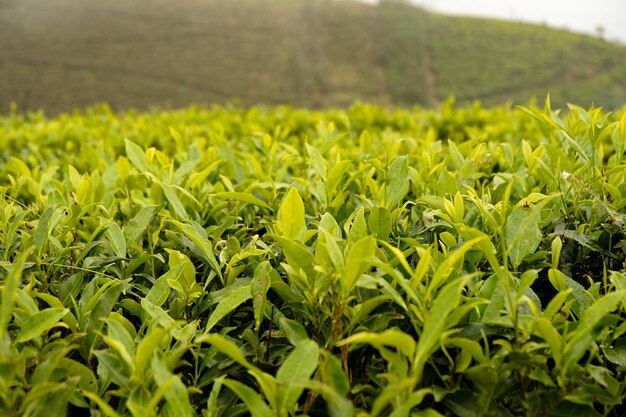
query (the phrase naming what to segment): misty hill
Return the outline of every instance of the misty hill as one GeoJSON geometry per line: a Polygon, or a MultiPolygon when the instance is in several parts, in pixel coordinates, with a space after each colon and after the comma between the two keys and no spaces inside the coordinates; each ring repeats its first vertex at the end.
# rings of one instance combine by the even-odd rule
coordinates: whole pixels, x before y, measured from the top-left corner
{"type": "Polygon", "coordinates": [[[489,105],[509,100],[526,102],[533,95],[543,98],[549,91],[555,102],[571,101],[616,108],[626,103],[626,48],[591,37],[534,25],[432,14],[414,7],[389,1],[376,6],[347,1],[315,0],[147,0],[100,2],[93,0],[0,0],[0,112],[5,113],[13,101],[23,110],[42,107],[51,113],[107,101],[115,108],[187,105],[191,103],[237,102],[244,105],[285,103],[306,106],[345,106],[358,99],[383,104],[434,106],[452,94],[461,102],[478,99],[489,105]]]}

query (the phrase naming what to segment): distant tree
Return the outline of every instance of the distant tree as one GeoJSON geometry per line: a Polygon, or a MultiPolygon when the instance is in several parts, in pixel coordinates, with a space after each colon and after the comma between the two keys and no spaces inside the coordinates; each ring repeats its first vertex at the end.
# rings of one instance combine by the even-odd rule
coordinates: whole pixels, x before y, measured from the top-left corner
{"type": "Polygon", "coordinates": [[[601,25],[597,25],[595,28],[595,30],[596,34],[599,39],[604,39],[605,33],[605,28],[601,25]]]}

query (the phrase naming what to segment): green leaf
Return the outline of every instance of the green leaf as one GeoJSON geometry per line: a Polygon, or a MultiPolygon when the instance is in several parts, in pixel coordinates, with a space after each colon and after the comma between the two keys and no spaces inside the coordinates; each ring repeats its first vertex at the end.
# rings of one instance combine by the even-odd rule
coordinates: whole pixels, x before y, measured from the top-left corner
{"type": "Polygon", "coordinates": [[[124,235],[121,229],[117,223],[112,222],[108,224],[106,231],[106,235],[108,239],[112,249],[115,255],[119,258],[125,258],[127,250],[126,240],[124,235]]]}
{"type": "MultiPolygon", "coordinates": [[[[116,319],[110,316],[111,317],[106,318],[105,321],[107,325],[107,334],[108,338],[118,342],[125,352],[125,358],[128,359],[134,358],[135,354],[135,346],[133,338],[122,323],[116,319]]],[[[129,362],[133,362],[130,359],[129,362]]]]}
{"type": "Polygon", "coordinates": [[[224,375],[215,379],[211,392],[207,401],[207,408],[206,406],[207,417],[218,417],[218,401],[223,383],[225,379],[224,375]]]}
{"type": "Polygon", "coordinates": [[[525,257],[531,254],[536,250],[540,243],[542,238],[542,234],[539,227],[540,215],[536,207],[533,206],[529,207],[516,207],[508,217],[506,225],[506,242],[509,253],[509,259],[514,266],[518,266],[525,257]]]}
{"type": "Polygon", "coordinates": [[[448,322],[448,316],[460,305],[461,294],[466,282],[471,278],[467,276],[463,276],[445,285],[435,299],[424,324],[424,327],[417,344],[413,368],[418,382],[422,377],[423,367],[428,359],[440,344],[440,339],[444,331],[448,328],[456,324],[448,322]]]}
{"type": "Polygon", "coordinates": [[[53,308],[49,308],[38,312],[29,317],[22,324],[16,338],[16,343],[23,343],[41,335],[43,333],[49,330],[57,324],[69,311],[69,309],[53,308]]]}
{"type": "Polygon", "coordinates": [[[125,138],[125,144],[126,154],[128,158],[135,167],[141,172],[148,172],[149,170],[145,152],[141,147],[129,140],[125,138]]]}
{"type": "Polygon", "coordinates": [[[339,273],[343,273],[345,270],[345,264],[343,255],[340,248],[335,239],[329,232],[324,229],[320,229],[319,234],[316,252],[317,255],[319,255],[318,251],[325,252],[330,260],[333,266],[339,273]]]}
{"type": "Polygon", "coordinates": [[[572,335],[567,341],[565,345],[563,359],[563,365],[566,371],[580,360],[594,340],[595,333],[594,330],[604,318],[622,302],[626,296],[626,290],[609,293],[596,301],[585,311],[578,323],[578,325],[572,335]]]}
{"type": "Polygon", "coordinates": [[[157,306],[162,306],[167,299],[170,293],[169,281],[174,280],[178,280],[183,273],[187,265],[184,263],[179,263],[172,268],[156,280],[145,297],[143,298],[146,300],[157,306]]]}
{"type": "Polygon", "coordinates": [[[191,224],[179,224],[183,233],[199,250],[202,256],[202,260],[210,266],[216,272],[218,276],[222,277],[221,269],[214,255],[210,240],[200,234],[200,232],[191,224]]]}
{"type": "Polygon", "coordinates": [[[328,414],[323,414],[332,417],[353,417],[355,413],[353,405],[346,397],[346,395],[342,394],[328,384],[322,383],[316,380],[310,380],[304,384],[310,390],[321,394],[326,403],[328,414]]]}
{"type": "Polygon", "coordinates": [[[342,239],[342,234],[341,230],[334,217],[329,213],[324,213],[321,217],[319,222],[318,231],[324,230],[337,239],[342,239]]]}
{"type": "Polygon", "coordinates": [[[495,283],[494,289],[489,295],[481,292],[480,296],[488,299],[489,303],[483,313],[480,322],[489,325],[505,326],[507,327],[511,326],[511,320],[508,315],[504,315],[505,311],[505,302],[506,290],[501,280],[499,280],[497,276],[493,276],[486,280],[483,289],[488,289],[487,283],[491,284],[495,283]]]}
{"type": "Polygon", "coordinates": [[[376,240],[371,236],[366,236],[357,241],[350,249],[346,261],[345,273],[343,275],[343,289],[345,294],[350,293],[356,284],[357,279],[377,260],[374,256],[376,249],[376,240]]]}
{"type": "Polygon", "coordinates": [[[341,160],[334,164],[328,173],[325,183],[325,187],[329,195],[334,195],[337,191],[337,187],[338,187],[343,176],[346,172],[351,166],[352,162],[348,160],[341,160]]]}
{"type": "Polygon", "coordinates": [[[397,329],[389,329],[380,333],[364,332],[357,333],[337,343],[338,346],[349,344],[364,343],[370,344],[378,349],[382,346],[390,346],[395,348],[409,359],[413,359],[415,353],[416,345],[415,340],[407,334],[397,329]]]}
{"type": "Polygon", "coordinates": [[[124,226],[124,236],[127,242],[137,242],[146,229],[150,223],[151,223],[160,207],[158,206],[150,206],[141,208],[137,214],[124,226]]]}
{"type": "Polygon", "coordinates": [[[408,160],[408,156],[399,156],[393,161],[389,167],[386,178],[385,197],[385,207],[392,209],[396,207],[403,199],[408,192],[409,188],[409,181],[408,160]]]}
{"type": "Polygon", "coordinates": [[[391,219],[391,215],[388,209],[383,207],[375,206],[370,209],[370,213],[368,219],[368,225],[371,232],[376,235],[377,239],[386,240],[389,235],[391,231],[392,224],[391,219]]]}
{"type": "MultiPolygon", "coordinates": [[[[9,323],[11,318],[17,291],[25,261],[30,254],[30,250],[25,250],[20,254],[12,265],[10,265],[8,273],[4,280],[3,285],[2,296],[0,306],[0,343],[2,342],[9,323]]],[[[0,358],[5,354],[4,349],[0,349],[0,358]]]]}
{"type": "Polygon", "coordinates": [[[282,228],[282,233],[283,237],[293,240],[302,241],[304,237],[305,227],[305,214],[304,205],[298,192],[295,188],[291,188],[279,210],[278,216],[278,220],[282,228]]]}
{"type": "Polygon", "coordinates": [[[546,307],[543,312],[543,316],[549,319],[553,319],[556,314],[558,314],[563,305],[566,300],[570,295],[572,291],[570,287],[567,290],[561,291],[553,297],[546,307]]]}
{"type": "Polygon", "coordinates": [[[185,221],[189,221],[188,214],[183,204],[177,195],[174,188],[171,185],[159,182],[167,201],[174,214],[178,220],[185,221]]]}
{"type": "Polygon", "coordinates": [[[212,196],[221,199],[225,200],[227,199],[231,200],[235,200],[270,209],[271,207],[266,203],[255,196],[251,193],[237,192],[232,192],[220,192],[212,194],[212,196]]]}
{"type": "Polygon", "coordinates": [[[136,354],[134,358],[135,368],[135,375],[141,379],[151,360],[155,353],[159,350],[164,338],[167,334],[167,329],[159,327],[152,327],[152,329],[139,343],[136,350],[136,354]]]}
{"type": "Polygon", "coordinates": [[[190,403],[188,394],[185,386],[179,377],[174,375],[167,367],[161,355],[155,354],[152,359],[151,367],[154,378],[158,386],[168,383],[169,380],[173,378],[174,382],[169,382],[169,387],[164,393],[170,412],[169,414],[184,417],[194,417],[195,415],[190,403]]]}
{"type": "Polygon", "coordinates": [[[607,360],[617,365],[619,365],[622,369],[626,369],[626,346],[622,346],[620,347],[604,349],[603,351],[605,356],[607,360]]]}
{"type": "Polygon", "coordinates": [[[81,394],[89,399],[97,405],[105,416],[110,417],[121,417],[107,402],[103,400],[95,393],[87,391],[81,391],[81,394]]]}
{"type": "Polygon", "coordinates": [[[83,329],[87,332],[86,341],[86,348],[90,350],[96,340],[98,334],[101,330],[104,323],[103,319],[109,314],[117,302],[124,288],[124,282],[117,281],[110,284],[110,286],[103,291],[99,290],[89,301],[89,306],[83,317],[84,319],[83,329]]]}
{"type": "Polygon", "coordinates": [[[559,369],[562,363],[563,345],[563,341],[561,336],[555,328],[550,320],[543,318],[539,318],[535,320],[534,325],[541,337],[547,342],[550,347],[551,353],[555,361],[556,367],[559,369]]]}
{"type": "Polygon", "coordinates": [[[258,329],[264,316],[267,303],[266,295],[270,285],[271,278],[270,274],[273,270],[273,269],[268,261],[262,261],[255,270],[254,276],[250,285],[250,289],[253,302],[253,308],[255,319],[257,329],[258,329]]]}
{"type": "Polygon", "coordinates": [[[155,322],[169,329],[171,334],[176,338],[179,336],[182,329],[179,323],[175,320],[164,310],[160,307],[155,305],[149,301],[145,298],[141,300],[141,306],[155,322]]]}
{"type": "Polygon", "coordinates": [[[279,383],[279,408],[283,410],[290,411],[294,409],[298,399],[304,390],[303,383],[309,379],[317,367],[318,363],[319,349],[316,343],[312,341],[306,341],[298,344],[283,363],[277,372],[276,378],[279,383]]]}
{"type": "Polygon", "coordinates": [[[311,163],[313,167],[320,177],[325,178],[326,174],[326,167],[324,163],[324,159],[320,152],[316,148],[312,146],[307,143],[306,146],[307,152],[309,156],[311,163]]]}
{"type": "MultiPolygon", "coordinates": [[[[432,393],[432,389],[428,388],[423,388],[411,393],[409,397],[390,414],[389,417],[415,417],[416,415],[412,413],[413,408],[422,403],[425,396],[432,393]]],[[[433,411],[424,414],[431,417],[444,417],[436,411],[432,410],[433,411]]],[[[430,409],[425,411],[431,411],[430,409]]]]}
{"type": "Polygon", "coordinates": [[[352,223],[351,223],[348,235],[348,239],[351,244],[367,236],[367,224],[365,220],[364,212],[364,208],[360,207],[353,215],[352,223]]]}
{"type": "Polygon", "coordinates": [[[62,373],[70,377],[79,377],[78,387],[82,390],[90,392],[97,392],[98,385],[96,377],[91,369],[81,363],[71,359],[63,358],[59,363],[59,368],[62,369],[62,373]]]}
{"type": "Polygon", "coordinates": [[[454,346],[460,348],[462,351],[462,353],[469,354],[473,358],[480,364],[486,364],[489,362],[489,358],[484,354],[482,346],[477,342],[473,340],[467,338],[461,337],[448,337],[445,341],[445,346],[454,346]]]}
{"type": "Polygon", "coordinates": [[[593,251],[601,253],[606,256],[616,259],[618,259],[616,255],[602,248],[597,242],[587,235],[581,233],[574,230],[563,230],[562,235],[567,238],[574,240],[582,246],[593,251]]]}
{"type": "Polygon", "coordinates": [[[572,294],[576,300],[572,308],[579,317],[586,310],[593,303],[593,299],[588,293],[583,286],[571,278],[564,274],[559,271],[554,272],[560,274],[565,281],[568,287],[572,290],[572,294]]]}
{"type": "Polygon", "coordinates": [[[177,143],[178,144],[182,144],[182,137],[180,133],[174,127],[170,126],[169,127],[169,132],[172,137],[177,143]]]}
{"type": "Polygon", "coordinates": [[[304,326],[293,320],[288,319],[284,317],[281,317],[280,320],[281,327],[290,343],[295,346],[307,341],[310,340],[306,330],[304,326]]]}
{"type": "Polygon", "coordinates": [[[225,379],[223,383],[226,386],[231,390],[242,400],[253,417],[275,417],[276,415],[269,407],[267,404],[256,391],[241,383],[235,380],[225,379]]]}
{"type": "Polygon", "coordinates": [[[306,246],[301,242],[283,238],[278,236],[273,236],[283,251],[288,264],[297,271],[301,269],[306,273],[309,278],[315,276],[314,263],[314,256],[308,250],[306,246]]]}
{"type": "Polygon", "coordinates": [[[325,359],[321,368],[321,376],[323,381],[331,387],[337,393],[341,396],[347,396],[350,390],[350,384],[342,366],[340,359],[330,354],[325,356],[325,359]]]}
{"type": "Polygon", "coordinates": [[[219,322],[235,309],[252,297],[250,284],[242,286],[235,289],[226,296],[217,306],[208,319],[205,331],[207,333],[219,322]]]}
{"type": "Polygon", "coordinates": [[[195,343],[209,343],[217,349],[228,356],[246,369],[254,369],[254,366],[248,362],[238,346],[223,336],[216,334],[203,334],[195,339],[195,343]]]}
{"type": "Polygon", "coordinates": [[[124,362],[120,360],[118,356],[108,351],[97,350],[93,352],[98,361],[98,376],[103,379],[109,379],[121,388],[130,390],[130,385],[129,378],[130,372],[129,368],[124,362]]]}
{"type": "Polygon", "coordinates": [[[51,218],[54,211],[54,207],[47,207],[40,217],[38,223],[34,238],[34,244],[35,252],[40,258],[45,245],[49,238],[48,234],[49,232],[49,223],[51,218]]]}

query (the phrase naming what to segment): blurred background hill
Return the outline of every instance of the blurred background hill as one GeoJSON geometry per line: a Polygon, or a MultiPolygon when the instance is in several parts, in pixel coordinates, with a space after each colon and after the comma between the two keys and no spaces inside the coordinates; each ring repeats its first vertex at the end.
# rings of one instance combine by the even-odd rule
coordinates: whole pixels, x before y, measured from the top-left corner
{"type": "Polygon", "coordinates": [[[384,105],[409,105],[436,106],[452,94],[460,102],[479,100],[489,106],[507,101],[525,102],[534,95],[542,99],[548,92],[559,106],[566,101],[611,108],[623,106],[626,101],[626,47],[594,37],[536,25],[434,14],[400,1],[384,1],[378,4],[325,0],[142,0],[101,2],[93,0],[0,0],[0,113],[6,113],[14,101],[19,110],[45,109],[49,114],[104,102],[116,109],[236,102],[243,105],[266,104],[288,104],[311,107],[346,106],[358,99],[384,105]]]}

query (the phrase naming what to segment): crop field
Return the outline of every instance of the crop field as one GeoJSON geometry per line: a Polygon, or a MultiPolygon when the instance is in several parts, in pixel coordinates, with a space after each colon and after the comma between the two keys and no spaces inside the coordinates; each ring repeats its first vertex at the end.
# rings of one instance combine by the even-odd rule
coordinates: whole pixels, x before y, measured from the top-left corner
{"type": "Polygon", "coordinates": [[[385,105],[437,107],[453,94],[461,104],[479,100],[489,106],[526,103],[530,97],[544,97],[549,90],[555,106],[564,107],[567,102],[593,104],[609,109],[620,108],[626,101],[626,45],[542,25],[440,15],[394,0],[384,0],[375,5],[357,1],[325,0],[136,0],[121,2],[90,0],[0,0],[0,113],[6,112],[13,101],[21,111],[44,109],[52,115],[105,102],[117,111],[133,108],[168,107],[234,102],[243,106],[288,104],[312,108],[347,107],[356,100],[385,105]]]}
{"type": "Polygon", "coordinates": [[[105,105],[47,119],[42,113],[9,113],[0,120],[0,416],[172,416],[190,417],[387,416],[391,417],[484,416],[624,416],[626,396],[626,161],[626,113],[573,106],[556,111],[548,101],[540,106],[486,108],[445,103],[440,110],[388,110],[360,103],[345,110],[305,110],[289,107],[254,108],[194,107],[174,111],[114,112],[105,105]]]}

